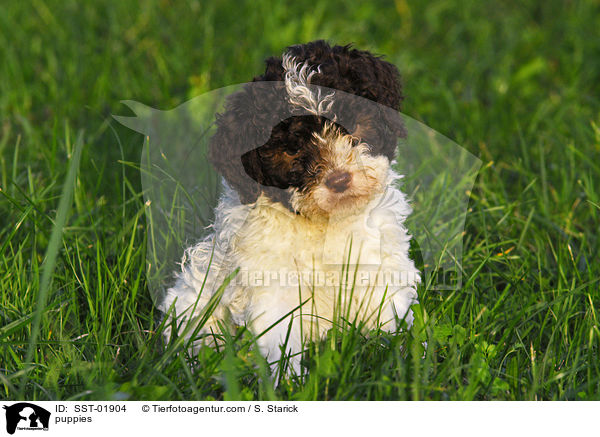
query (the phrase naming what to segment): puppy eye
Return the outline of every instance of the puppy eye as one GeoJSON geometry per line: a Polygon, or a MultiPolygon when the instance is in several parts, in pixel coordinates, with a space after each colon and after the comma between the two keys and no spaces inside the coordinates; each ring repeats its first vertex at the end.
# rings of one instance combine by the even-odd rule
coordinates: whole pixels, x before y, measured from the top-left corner
{"type": "Polygon", "coordinates": [[[287,156],[291,157],[295,157],[299,155],[300,149],[293,150],[289,149],[284,152],[287,156]]]}

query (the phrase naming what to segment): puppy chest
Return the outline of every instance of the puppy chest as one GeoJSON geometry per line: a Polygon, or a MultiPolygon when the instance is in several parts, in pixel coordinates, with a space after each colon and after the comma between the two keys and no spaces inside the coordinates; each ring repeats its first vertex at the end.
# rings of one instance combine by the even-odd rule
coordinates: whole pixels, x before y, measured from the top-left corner
{"type": "Polygon", "coordinates": [[[235,246],[236,261],[241,270],[258,277],[262,276],[276,282],[281,277],[281,273],[292,275],[297,272],[309,278],[311,273],[328,276],[333,272],[338,273],[347,265],[365,264],[371,266],[381,264],[381,233],[374,229],[366,231],[360,220],[332,223],[325,222],[317,223],[307,220],[300,216],[273,210],[249,215],[246,224],[236,237],[235,246]]]}

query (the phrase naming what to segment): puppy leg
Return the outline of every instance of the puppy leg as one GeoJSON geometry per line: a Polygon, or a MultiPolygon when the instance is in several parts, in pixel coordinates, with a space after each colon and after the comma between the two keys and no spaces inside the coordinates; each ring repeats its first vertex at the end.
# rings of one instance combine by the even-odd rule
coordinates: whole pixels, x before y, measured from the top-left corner
{"type": "Polygon", "coordinates": [[[230,286],[218,293],[228,267],[223,261],[224,257],[213,249],[213,240],[210,238],[186,250],[182,263],[182,270],[178,273],[175,285],[168,290],[158,308],[167,315],[167,326],[164,332],[167,341],[171,338],[173,324],[179,335],[187,339],[198,334],[206,334],[203,338],[196,340],[193,344],[195,350],[202,344],[215,345],[216,337],[221,331],[218,323],[226,320],[227,313],[226,309],[230,293],[230,286]],[[199,322],[203,325],[198,329],[199,322]]]}
{"type": "Polygon", "coordinates": [[[301,376],[301,357],[303,346],[300,320],[294,313],[290,314],[297,305],[291,304],[273,303],[272,299],[265,298],[254,301],[250,311],[251,324],[253,332],[258,336],[257,343],[261,353],[270,363],[272,374],[276,382],[279,377],[282,368],[286,376],[292,375],[301,376]],[[253,317],[253,313],[259,315],[253,317]]]}
{"type": "Polygon", "coordinates": [[[173,333],[174,326],[178,335],[188,340],[192,337],[198,337],[192,345],[195,352],[203,343],[214,347],[217,343],[217,338],[221,331],[218,321],[225,321],[225,312],[222,303],[218,303],[212,308],[211,298],[215,295],[208,290],[199,290],[179,278],[174,287],[169,289],[164,299],[158,308],[167,315],[166,325],[163,335],[168,343],[173,333]],[[197,328],[201,322],[203,326],[197,328]],[[211,311],[210,316],[207,311],[211,311]]]}
{"type": "Polygon", "coordinates": [[[404,328],[410,329],[413,323],[414,319],[413,311],[410,307],[414,304],[418,304],[417,294],[414,288],[410,287],[403,287],[388,292],[389,296],[382,305],[380,313],[378,316],[378,322],[382,330],[389,332],[395,332],[404,328]]]}

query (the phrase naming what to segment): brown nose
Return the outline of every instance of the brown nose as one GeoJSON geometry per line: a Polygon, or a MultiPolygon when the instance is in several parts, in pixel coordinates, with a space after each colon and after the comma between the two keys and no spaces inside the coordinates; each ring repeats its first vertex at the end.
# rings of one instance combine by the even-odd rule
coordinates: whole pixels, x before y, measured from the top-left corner
{"type": "Polygon", "coordinates": [[[335,192],[340,193],[348,189],[350,185],[352,179],[352,175],[347,172],[334,172],[325,179],[325,185],[331,190],[335,192]]]}

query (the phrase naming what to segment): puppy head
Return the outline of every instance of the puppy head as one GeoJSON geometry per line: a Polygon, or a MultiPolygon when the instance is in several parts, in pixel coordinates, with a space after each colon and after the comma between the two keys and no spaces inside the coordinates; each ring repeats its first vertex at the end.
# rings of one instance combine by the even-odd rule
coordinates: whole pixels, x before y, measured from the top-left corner
{"type": "Polygon", "coordinates": [[[290,203],[294,210],[307,217],[324,217],[343,216],[360,211],[375,195],[382,192],[386,181],[389,165],[389,159],[382,155],[373,154],[369,145],[353,135],[347,134],[332,122],[326,122],[322,131],[314,133],[312,142],[314,149],[314,158],[306,173],[310,176],[299,186],[294,186],[289,189],[291,196],[290,203]]]}
{"type": "Polygon", "coordinates": [[[394,66],[367,52],[353,49],[349,46],[330,46],[322,40],[307,44],[289,47],[281,58],[268,58],[266,72],[227,99],[224,113],[217,116],[217,131],[210,141],[209,158],[239,195],[242,203],[253,203],[262,194],[307,217],[326,216],[349,213],[360,208],[383,189],[390,161],[394,159],[398,137],[405,136],[398,110],[402,98],[398,71],[394,66]]]}

